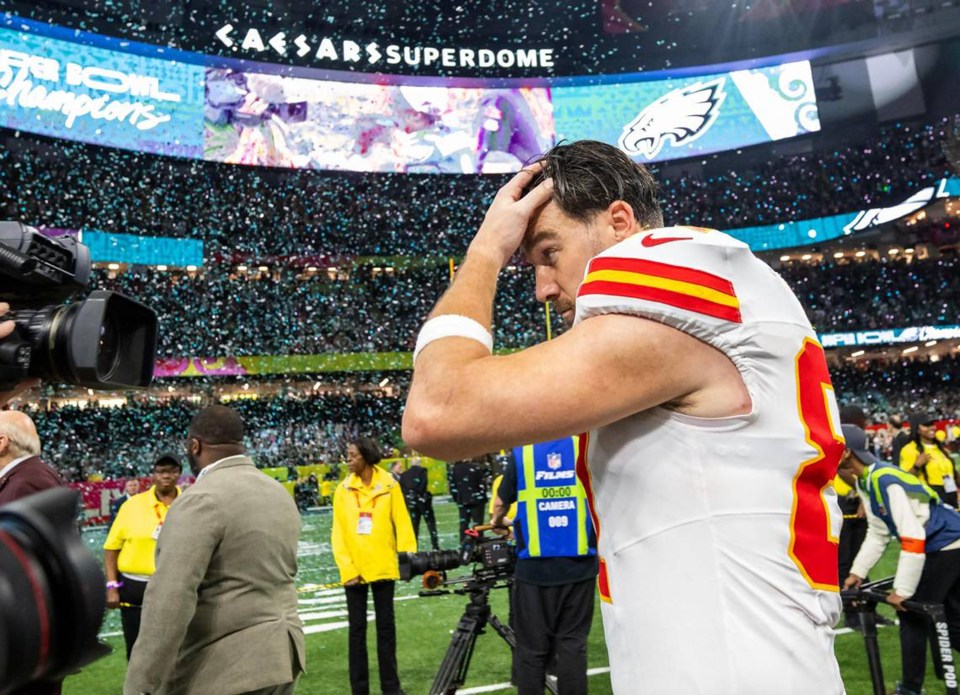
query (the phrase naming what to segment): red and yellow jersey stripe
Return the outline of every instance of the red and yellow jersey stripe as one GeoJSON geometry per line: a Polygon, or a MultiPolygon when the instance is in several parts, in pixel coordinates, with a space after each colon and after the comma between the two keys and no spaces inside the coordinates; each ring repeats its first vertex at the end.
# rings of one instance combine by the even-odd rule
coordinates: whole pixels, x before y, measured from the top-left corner
{"type": "MultiPolygon", "coordinates": [[[[600,519],[597,512],[594,492],[587,459],[589,447],[589,433],[584,433],[578,437],[578,453],[576,463],[576,469],[577,477],[584,489],[589,512],[593,523],[595,534],[598,540],[600,535],[600,519]]],[[[602,601],[612,603],[612,595],[610,590],[608,570],[604,557],[599,556],[598,592],[602,601]]]]}
{"type": "Polygon", "coordinates": [[[604,295],[632,298],[653,302],[736,323],[742,323],[739,300],[731,282],[719,276],[700,270],[653,261],[631,258],[609,257],[597,257],[590,262],[587,274],[577,296],[604,295]]]}

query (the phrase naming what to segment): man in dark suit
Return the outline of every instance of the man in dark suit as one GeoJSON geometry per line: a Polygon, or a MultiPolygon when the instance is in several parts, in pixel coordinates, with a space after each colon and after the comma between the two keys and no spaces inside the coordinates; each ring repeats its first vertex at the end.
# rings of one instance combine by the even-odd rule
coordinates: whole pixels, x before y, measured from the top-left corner
{"type": "Polygon", "coordinates": [[[40,460],[40,440],[35,426],[31,418],[24,413],[16,411],[0,411],[0,504],[8,503],[51,488],[64,485],[56,471],[40,460]]]}
{"type": "Polygon", "coordinates": [[[426,521],[433,549],[439,551],[439,543],[436,520],[432,504],[432,494],[429,489],[428,472],[420,463],[419,457],[415,457],[411,460],[410,467],[399,476],[399,480],[406,504],[414,529],[414,533],[418,538],[421,517],[426,521]]]}
{"type": "MultiPolygon", "coordinates": [[[[16,411],[0,411],[0,506],[63,484],[58,474],[40,459],[41,444],[36,428],[31,418],[24,413],[16,411]]],[[[60,695],[62,681],[45,681],[27,685],[16,690],[12,695],[60,695]]]]}
{"type": "Polygon", "coordinates": [[[471,460],[457,462],[448,468],[448,483],[452,499],[459,507],[460,528],[461,539],[467,529],[482,523],[485,515],[487,502],[487,472],[484,467],[471,460]]]}
{"type": "Polygon", "coordinates": [[[130,478],[125,481],[124,488],[124,494],[110,502],[110,507],[111,513],[108,528],[112,526],[121,506],[130,498],[140,493],[140,484],[138,478],[130,478]]]}
{"type": "Polygon", "coordinates": [[[229,408],[217,405],[202,409],[189,424],[187,454],[197,481],[172,504],[157,541],[156,567],[145,592],[140,631],[131,656],[124,689],[125,694],[180,695],[195,693],[278,695],[291,695],[305,664],[305,646],[302,625],[297,613],[296,554],[301,524],[300,515],[290,494],[276,481],[263,474],[245,454],[245,428],[239,413],[229,408]]]}

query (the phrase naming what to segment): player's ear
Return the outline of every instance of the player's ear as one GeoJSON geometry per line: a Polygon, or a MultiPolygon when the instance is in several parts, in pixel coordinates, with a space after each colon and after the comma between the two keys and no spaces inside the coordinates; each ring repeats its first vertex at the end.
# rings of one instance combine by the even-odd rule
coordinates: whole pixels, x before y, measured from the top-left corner
{"type": "Polygon", "coordinates": [[[638,223],[631,205],[625,201],[621,200],[616,200],[611,203],[608,208],[607,213],[609,217],[609,223],[612,228],[615,237],[618,242],[642,230],[642,226],[638,223]]]}

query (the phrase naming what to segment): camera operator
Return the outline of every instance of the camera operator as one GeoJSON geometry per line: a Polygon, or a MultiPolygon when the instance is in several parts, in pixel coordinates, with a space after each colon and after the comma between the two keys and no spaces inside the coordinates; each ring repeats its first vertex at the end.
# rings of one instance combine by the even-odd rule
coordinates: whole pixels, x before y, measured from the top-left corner
{"type": "Polygon", "coordinates": [[[595,584],[598,568],[595,533],[588,513],[585,492],[576,475],[577,436],[513,449],[514,460],[506,466],[497,494],[491,525],[502,528],[506,526],[505,516],[512,502],[518,503],[513,525],[517,546],[517,561],[511,598],[511,610],[516,639],[516,676],[519,695],[540,695],[544,692],[546,669],[556,658],[559,694],[585,693],[587,689],[587,640],[593,617],[595,584]]]}

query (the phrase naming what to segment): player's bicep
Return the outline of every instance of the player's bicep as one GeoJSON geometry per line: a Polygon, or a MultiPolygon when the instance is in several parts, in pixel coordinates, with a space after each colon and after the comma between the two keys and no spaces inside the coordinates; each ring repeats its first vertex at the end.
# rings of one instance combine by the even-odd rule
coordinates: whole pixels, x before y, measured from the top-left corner
{"type": "MultiPolygon", "coordinates": [[[[457,358],[446,351],[442,360],[452,360],[448,366],[431,361],[423,366],[434,373],[416,374],[404,418],[404,438],[411,446],[440,458],[462,458],[499,449],[557,438],[603,426],[637,412],[683,398],[701,388],[706,376],[701,357],[712,349],[695,338],[660,323],[633,316],[613,314],[589,318],[555,340],[509,355],[475,359],[454,369],[457,358]],[[438,375],[457,375],[442,380],[438,375]]],[[[474,349],[464,341],[463,350],[474,349]]]]}

